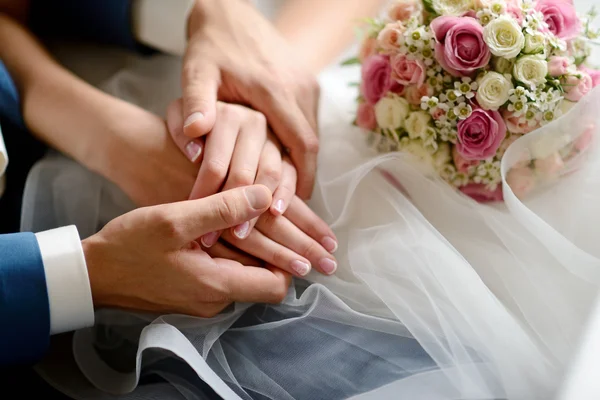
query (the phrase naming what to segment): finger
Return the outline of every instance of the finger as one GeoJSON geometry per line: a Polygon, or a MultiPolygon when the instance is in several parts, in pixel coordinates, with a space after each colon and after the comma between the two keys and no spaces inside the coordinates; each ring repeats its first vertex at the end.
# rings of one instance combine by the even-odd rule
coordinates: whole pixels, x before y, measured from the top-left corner
{"type": "Polygon", "coordinates": [[[305,87],[297,93],[298,104],[315,134],[319,137],[318,120],[318,116],[320,96],[320,88],[317,81],[307,83],[305,87]]]}
{"type": "Polygon", "coordinates": [[[167,109],[167,126],[170,134],[173,140],[178,147],[189,160],[194,163],[200,163],[202,159],[201,157],[203,152],[204,142],[202,139],[191,139],[184,134],[183,131],[182,100],[179,99],[172,102],[167,109]]]}
{"type": "Polygon", "coordinates": [[[299,179],[297,187],[297,194],[302,198],[308,199],[312,194],[316,172],[318,147],[318,138],[315,131],[311,127],[304,114],[296,103],[295,99],[290,100],[285,98],[274,96],[270,96],[266,110],[261,110],[266,116],[277,137],[288,150],[291,158],[298,171],[299,179]]]}
{"type": "Polygon", "coordinates": [[[338,242],[336,236],[326,222],[324,221],[311,210],[308,205],[296,196],[292,200],[291,204],[284,215],[291,222],[306,234],[320,243],[325,249],[331,253],[334,253],[338,247],[338,242]]]}
{"type": "Polygon", "coordinates": [[[272,265],[282,269],[299,277],[304,277],[311,271],[311,263],[305,258],[265,236],[255,228],[243,241],[229,232],[223,232],[223,239],[243,251],[272,265]]]}
{"type": "Polygon", "coordinates": [[[208,233],[226,229],[235,226],[259,216],[270,207],[272,199],[271,192],[263,185],[254,185],[244,188],[239,188],[217,194],[206,198],[162,205],[140,211],[149,212],[151,217],[150,221],[155,223],[156,233],[165,237],[175,239],[177,246],[182,246],[208,233]]]}
{"type": "Polygon", "coordinates": [[[273,203],[270,210],[274,215],[281,215],[285,213],[295,196],[297,177],[297,172],[289,157],[284,156],[282,163],[282,175],[280,183],[273,196],[273,203]]]}
{"type": "Polygon", "coordinates": [[[224,267],[221,273],[226,282],[229,296],[231,300],[235,302],[280,304],[285,298],[292,280],[290,274],[272,266],[265,268],[260,268],[248,266],[243,266],[228,260],[217,259],[218,264],[224,267]]]}
{"type": "Polygon", "coordinates": [[[233,107],[219,103],[219,117],[212,132],[205,140],[203,160],[198,175],[197,179],[190,196],[191,199],[202,198],[219,192],[223,186],[228,173],[235,148],[238,135],[240,131],[241,117],[238,110],[233,107]]]}
{"type": "Polygon", "coordinates": [[[243,265],[261,267],[264,263],[259,260],[258,259],[240,251],[232,248],[221,242],[216,243],[216,244],[209,248],[204,249],[211,257],[216,258],[222,258],[238,262],[243,265]]]}
{"type": "Polygon", "coordinates": [[[207,134],[213,129],[216,119],[217,94],[220,83],[220,72],[217,66],[201,54],[194,48],[190,48],[187,53],[182,71],[183,112],[182,117],[184,121],[183,126],[183,130],[185,135],[191,138],[196,138],[207,134]]]}
{"type": "Polygon", "coordinates": [[[277,217],[270,214],[264,214],[259,218],[256,229],[274,241],[309,260],[314,267],[320,272],[326,275],[332,275],[337,270],[337,262],[323,246],[303,232],[286,218],[281,216],[277,217]]]}
{"type": "MultiPolygon", "coordinates": [[[[258,167],[258,171],[255,183],[264,185],[269,188],[273,193],[276,190],[280,177],[282,165],[281,154],[280,150],[277,146],[275,141],[269,140],[265,144],[261,153],[258,167]]],[[[232,233],[242,240],[247,237],[254,227],[258,219],[256,218],[233,229],[232,233]]]]}

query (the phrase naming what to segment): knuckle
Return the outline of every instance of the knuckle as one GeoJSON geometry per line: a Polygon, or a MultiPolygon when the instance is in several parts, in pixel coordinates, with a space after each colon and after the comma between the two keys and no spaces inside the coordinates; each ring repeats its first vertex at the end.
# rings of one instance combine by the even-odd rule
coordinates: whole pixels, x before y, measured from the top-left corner
{"type": "Polygon", "coordinates": [[[308,240],[306,244],[304,244],[301,251],[301,255],[309,259],[313,259],[316,258],[320,250],[320,246],[315,242],[311,240],[308,240]]]}
{"type": "Polygon", "coordinates": [[[240,168],[230,174],[230,180],[234,187],[247,186],[253,184],[255,179],[256,174],[254,170],[250,168],[240,168]]]}
{"type": "Polygon", "coordinates": [[[214,212],[217,218],[219,218],[224,224],[228,226],[232,226],[236,224],[239,219],[241,212],[239,204],[235,197],[231,196],[223,196],[220,202],[215,202],[214,208],[214,212]]]}
{"type": "Polygon", "coordinates": [[[277,187],[281,181],[281,179],[282,175],[280,170],[271,166],[266,166],[262,168],[261,173],[262,179],[267,183],[274,187],[277,187]]]}
{"type": "Polygon", "coordinates": [[[319,148],[319,141],[317,137],[312,135],[302,139],[301,144],[301,149],[302,149],[304,153],[314,154],[318,154],[319,148]]]}
{"type": "Polygon", "coordinates": [[[228,169],[228,165],[220,159],[211,159],[206,161],[205,165],[206,171],[207,176],[208,174],[208,179],[219,180],[223,180],[227,174],[228,169]]]}
{"type": "Polygon", "coordinates": [[[263,113],[255,111],[251,111],[250,118],[253,124],[257,125],[255,126],[266,127],[267,125],[267,119],[265,115],[263,113]]]}
{"type": "Polygon", "coordinates": [[[242,111],[239,106],[225,103],[220,103],[220,106],[218,110],[219,114],[219,117],[225,120],[231,124],[239,124],[241,120],[242,116],[242,111]]]}
{"type": "Polygon", "coordinates": [[[152,211],[150,217],[153,225],[157,232],[160,232],[161,237],[167,239],[178,239],[181,235],[180,229],[176,223],[172,215],[166,212],[161,209],[157,209],[152,211]]]}

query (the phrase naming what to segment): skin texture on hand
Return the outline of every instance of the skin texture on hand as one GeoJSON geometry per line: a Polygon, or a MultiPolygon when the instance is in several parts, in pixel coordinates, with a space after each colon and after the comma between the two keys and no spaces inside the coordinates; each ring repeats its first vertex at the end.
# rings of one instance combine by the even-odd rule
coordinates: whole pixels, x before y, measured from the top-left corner
{"type": "Polygon", "coordinates": [[[180,313],[202,317],[213,317],[233,302],[279,303],[285,296],[291,280],[290,275],[278,269],[247,266],[231,260],[211,257],[194,240],[211,231],[228,228],[264,213],[271,203],[270,191],[264,186],[257,185],[225,192],[203,199],[137,209],[110,222],[98,233],[82,242],[88,268],[95,307],[109,307],[161,313],[180,313]]]}
{"type": "Polygon", "coordinates": [[[184,133],[191,138],[197,138],[209,133],[215,125],[217,113],[217,99],[229,103],[243,104],[265,115],[271,129],[285,148],[289,149],[290,157],[298,171],[297,194],[303,198],[309,198],[312,192],[316,170],[316,160],[318,149],[317,116],[319,89],[315,78],[273,26],[246,0],[198,0],[189,18],[189,40],[182,73],[184,133]]]}

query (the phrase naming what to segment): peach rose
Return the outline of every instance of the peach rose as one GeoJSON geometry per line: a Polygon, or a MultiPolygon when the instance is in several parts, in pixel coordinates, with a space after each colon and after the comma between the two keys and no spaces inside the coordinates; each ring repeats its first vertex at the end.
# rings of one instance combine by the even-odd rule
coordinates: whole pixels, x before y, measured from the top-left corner
{"type": "Polygon", "coordinates": [[[391,6],[388,12],[389,18],[394,21],[400,21],[405,22],[409,20],[412,16],[422,16],[422,11],[421,2],[414,0],[401,0],[391,6]]]}
{"type": "Polygon", "coordinates": [[[416,105],[417,106],[421,104],[422,97],[427,96],[433,96],[433,91],[427,83],[419,87],[415,86],[410,86],[405,88],[404,96],[408,102],[412,105],[416,105]]]}
{"type": "Polygon", "coordinates": [[[404,33],[406,29],[402,23],[403,22],[397,22],[389,23],[382,29],[378,35],[377,40],[378,44],[384,51],[389,52],[394,52],[399,49],[401,43],[400,41],[403,37],[404,33]]]}

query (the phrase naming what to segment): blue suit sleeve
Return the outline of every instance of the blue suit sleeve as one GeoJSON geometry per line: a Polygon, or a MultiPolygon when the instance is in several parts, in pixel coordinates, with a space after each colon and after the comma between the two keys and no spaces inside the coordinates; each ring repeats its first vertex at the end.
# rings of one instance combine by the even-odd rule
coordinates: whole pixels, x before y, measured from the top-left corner
{"type": "Polygon", "coordinates": [[[19,234],[0,235],[0,365],[30,364],[39,360],[44,354],[49,346],[50,328],[50,320],[48,296],[44,268],[37,240],[33,233],[17,233],[19,234]]]}
{"type": "Polygon", "coordinates": [[[25,127],[20,106],[20,99],[19,94],[15,85],[7,70],[0,59],[0,121],[5,119],[10,121],[11,123],[20,128],[24,128],[25,127]]]}
{"type": "Polygon", "coordinates": [[[33,0],[30,11],[30,26],[37,35],[44,38],[52,37],[64,39],[68,38],[124,47],[142,53],[152,53],[151,49],[138,43],[132,29],[132,0],[33,0]]]}

